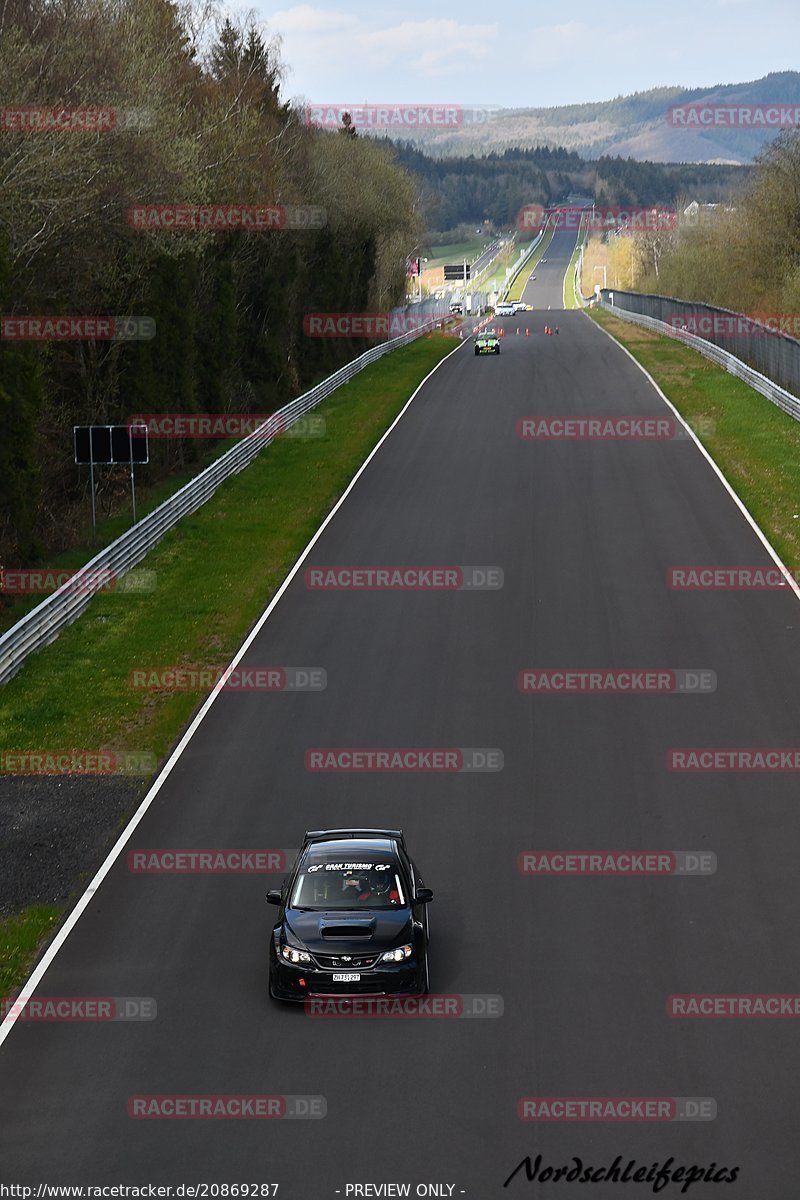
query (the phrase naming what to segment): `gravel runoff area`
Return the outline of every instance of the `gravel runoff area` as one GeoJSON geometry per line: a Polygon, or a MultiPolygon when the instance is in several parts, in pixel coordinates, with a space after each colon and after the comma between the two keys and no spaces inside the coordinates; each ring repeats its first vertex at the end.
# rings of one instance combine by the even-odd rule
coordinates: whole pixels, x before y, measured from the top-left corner
{"type": "Polygon", "coordinates": [[[34,904],[66,904],[98,868],[123,826],[125,818],[134,810],[149,781],[131,778],[2,776],[0,780],[0,918],[34,904]]]}

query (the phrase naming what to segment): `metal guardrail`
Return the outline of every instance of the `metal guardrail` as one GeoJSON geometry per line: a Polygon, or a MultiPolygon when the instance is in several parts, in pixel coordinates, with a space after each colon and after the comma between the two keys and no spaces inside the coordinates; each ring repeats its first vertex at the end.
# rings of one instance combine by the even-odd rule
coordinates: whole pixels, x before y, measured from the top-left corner
{"type": "Polygon", "coordinates": [[[784,332],[780,325],[772,327],[769,315],[762,321],[758,316],[730,310],[695,301],[680,300],[673,297],[605,288],[602,292],[605,301],[621,312],[656,320],[659,332],[678,337],[707,357],[743,379],[797,419],[800,391],[800,340],[784,332]],[[734,370],[728,365],[729,360],[741,364],[734,370]]]}
{"type": "MultiPolygon", "coordinates": [[[[581,216],[578,233],[578,240],[575,245],[579,251],[574,270],[571,285],[575,302],[578,308],[586,307],[593,298],[583,296],[581,283],[584,255],[588,238],[588,226],[584,225],[584,220],[581,216]]],[[[564,282],[564,301],[566,306],[566,292],[569,267],[564,282]]]]}
{"type": "Polygon", "coordinates": [[[573,276],[573,293],[576,301],[579,307],[584,307],[587,303],[583,296],[580,280],[581,280],[583,260],[583,253],[584,247],[581,246],[579,255],[577,259],[573,276]]]}
{"type": "MultiPolygon", "coordinates": [[[[728,351],[698,336],[645,314],[626,309],[616,302],[620,294],[614,289],[602,289],[600,295],[600,306],[623,319],[643,326],[670,337],[692,347],[704,356],[753,388],[795,419],[800,421],[800,399],[790,393],[728,351]]],[[[636,294],[622,293],[625,297],[636,294]]]]}
{"type": "Polygon", "coordinates": [[[82,567],[66,582],[0,636],[0,684],[7,682],[21,667],[28,656],[55,640],[63,628],[78,618],[96,593],[103,590],[139,563],[170,529],[205,503],[222,483],[245,468],[261,450],[339,387],[388,352],[407,344],[443,321],[441,315],[432,317],[416,328],[370,349],[323,381],[273,414],[250,434],[139,521],[82,567]]]}

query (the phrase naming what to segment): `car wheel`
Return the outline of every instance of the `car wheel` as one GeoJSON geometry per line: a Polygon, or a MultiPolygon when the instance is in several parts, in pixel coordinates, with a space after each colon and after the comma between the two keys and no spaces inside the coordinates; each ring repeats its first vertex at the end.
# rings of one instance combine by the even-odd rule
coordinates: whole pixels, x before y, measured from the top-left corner
{"type": "Polygon", "coordinates": [[[500,347],[498,346],[497,346],[494,351],[494,353],[499,355],[500,351],[500,347]]]}
{"type": "Polygon", "coordinates": [[[480,352],[478,348],[476,347],[474,351],[475,355],[478,356],[479,356],[480,352]]]}

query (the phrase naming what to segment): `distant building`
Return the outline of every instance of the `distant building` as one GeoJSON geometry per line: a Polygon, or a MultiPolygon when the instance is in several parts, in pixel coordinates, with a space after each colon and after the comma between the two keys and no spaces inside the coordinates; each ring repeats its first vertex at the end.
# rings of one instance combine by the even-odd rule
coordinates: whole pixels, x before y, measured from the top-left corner
{"type": "Polygon", "coordinates": [[[729,212],[734,211],[734,206],[728,205],[723,205],[717,202],[711,203],[700,203],[694,200],[685,207],[682,214],[685,219],[688,223],[695,224],[713,219],[720,212],[729,212]]]}

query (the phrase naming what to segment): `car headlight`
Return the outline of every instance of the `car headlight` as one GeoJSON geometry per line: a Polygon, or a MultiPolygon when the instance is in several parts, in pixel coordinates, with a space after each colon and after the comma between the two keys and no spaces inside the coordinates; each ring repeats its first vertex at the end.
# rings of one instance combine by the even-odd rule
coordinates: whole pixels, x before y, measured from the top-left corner
{"type": "Polygon", "coordinates": [[[288,945],[284,945],[281,949],[281,955],[284,960],[293,964],[303,964],[312,962],[310,954],[303,950],[288,945]]]}
{"type": "Polygon", "coordinates": [[[413,951],[413,947],[410,943],[396,949],[385,952],[382,956],[382,961],[395,962],[400,962],[410,957],[413,951]]]}

